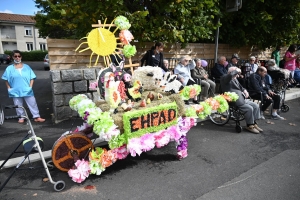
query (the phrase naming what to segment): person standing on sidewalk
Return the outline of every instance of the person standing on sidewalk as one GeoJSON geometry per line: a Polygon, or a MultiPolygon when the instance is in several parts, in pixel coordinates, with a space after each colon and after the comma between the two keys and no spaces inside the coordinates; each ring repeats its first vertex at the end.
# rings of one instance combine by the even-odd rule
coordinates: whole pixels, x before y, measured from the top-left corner
{"type": "MultiPolygon", "coordinates": [[[[8,91],[9,98],[13,98],[14,105],[23,106],[23,100],[25,100],[33,117],[35,122],[43,122],[46,120],[40,117],[39,111],[34,94],[32,88],[36,76],[31,68],[27,64],[23,64],[21,60],[22,58],[20,50],[14,50],[12,56],[14,60],[14,64],[8,66],[1,78],[5,81],[8,91]]],[[[18,116],[24,116],[25,114],[23,109],[17,107],[16,111],[18,116]]],[[[24,123],[24,118],[20,117],[18,123],[24,123]]]]}

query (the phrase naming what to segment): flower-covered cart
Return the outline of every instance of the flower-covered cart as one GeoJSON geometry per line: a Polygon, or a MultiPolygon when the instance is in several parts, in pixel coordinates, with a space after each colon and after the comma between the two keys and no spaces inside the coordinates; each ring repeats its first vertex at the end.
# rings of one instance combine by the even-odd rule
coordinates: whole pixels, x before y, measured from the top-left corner
{"type": "MultiPolygon", "coordinates": [[[[228,93],[211,98],[199,104],[186,107],[184,101],[199,95],[201,89],[199,85],[195,85],[183,87],[173,74],[167,73],[163,76],[161,68],[148,66],[139,68],[130,76],[123,68],[124,64],[120,62],[119,66],[109,66],[99,72],[98,82],[93,83],[93,87],[98,89],[102,99],[94,102],[83,94],[75,95],[69,102],[70,107],[77,112],[84,121],[84,125],[72,132],[63,134],[55,143],[52,150],[52,161],[57,168],[68,173],[72,180],[78,183],[82,182],[91,174],[99,175],[108,167],[120,159],[124,159],[129,155],[134,157],[155,148],[160,148],[172,142],[176,143],[178,160],[187,157],[188,143],[186,135],[191,128],[196,125],[196,118],[205,119],[214,109],[221,113],[229,109],[227,100],[233,101],[237,99],[237,94],[228,93]],[[107,141],[109,149],[94,147],[90,138],[95,133],[102,141],[107,141]]],[[[96,62],[98,61],[99,55],[104,57],[105,65],[109,65],[108,55],[121,56],[115,50],[118,44],[126,57],[132,57],[135,52],[135,47],[129,44],[133,37],[127,29],[131,26],[124,16],[119,16],[114,21],[116,28],[113,32],[103,28],[97,28],[92,30],[87,37],[89,48],[98,55],[96,62]],[[122,30],[118,37],[113,36],[117,29],[122,30]]]]}

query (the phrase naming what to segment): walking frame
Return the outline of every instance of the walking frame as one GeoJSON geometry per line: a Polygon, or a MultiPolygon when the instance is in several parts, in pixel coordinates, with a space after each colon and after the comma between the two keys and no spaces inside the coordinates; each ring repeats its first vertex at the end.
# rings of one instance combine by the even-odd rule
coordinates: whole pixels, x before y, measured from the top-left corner
{"type": "MultiPolygon", "coordinates": [[[[24,110],[25,116],[15,116],[17,117],[21,117],[26,119],[28,125],[29,125],[30,129],[27,134],[1,165],[0,170],[1,170],[8,160],[12,157],[14,153],[22,153],[17,151],[19,147],[23,144],[24,153],[25,155],[24,156],[17,165],[8,177],[4,182],[2,185],[0,181],[0,185],[1,184],[0,188],[0,192],[1,192],[11,178],[18,169],[22,169],[20,167],[28,157],[29,163],[30,163],[29,155],[33,152],[35,151],[39,153],[42,162],[48,178],[50,182],[50,183],[54,184],[54,190],[58,192],[63,190],[65,187],[65,182],[61,180],[57,181],[58,182],[53,181],[53,180],[49,171],[49,168],[53,168],[55,166],[46,163],[45,159],[43,155],[41,145],[43,148],[43,142],[41,138],[37,137],[35,133],[27,113],[25,108],[22,106],[12,105],[8,105],[10,106],[5,106],[5,109],[9,109],[20,108],[24,110]]],[[[34,167],[30,167],[27,169],[34,169],[34,167]]]]}

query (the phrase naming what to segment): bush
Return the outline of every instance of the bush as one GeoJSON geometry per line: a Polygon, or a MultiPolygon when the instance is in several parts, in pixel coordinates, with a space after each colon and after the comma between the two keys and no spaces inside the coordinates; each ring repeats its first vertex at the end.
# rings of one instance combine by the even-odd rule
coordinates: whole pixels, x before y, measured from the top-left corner
{"type": "MultiPolygon", "coordinates": [[[[44,58],[47,53],[48,55],[48,51],[42,51],[38,50],[36,51],[31,51],[29,52],[25,51],[21,52],[22,56],[22,61],[43,61],[44,58]]],[[[12,55],[12,51],[9,51],[7,50],[3,53],[10,55],[12,55]]]]}

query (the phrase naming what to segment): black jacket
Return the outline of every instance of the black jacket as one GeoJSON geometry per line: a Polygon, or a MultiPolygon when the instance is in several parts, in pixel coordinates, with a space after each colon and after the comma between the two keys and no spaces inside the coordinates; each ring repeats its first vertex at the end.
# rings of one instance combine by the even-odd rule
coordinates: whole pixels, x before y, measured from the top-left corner
{"type": "Polygon", "coordinates": [[[270,89],[268,85],[266,84],[265,79],[261,77],[258,73],[254,73],[250,75],[248,79],[248,91],[250,96],[255,95],[262,93],[263,97],[266,97],[270,89]]]}
{"type": "MultiPolygon", "coordinates": [[[[152,57],[154,54],[154,47],[152,47],[151,50],[148,50],[141,60],[141,65],[142,67],[145,61],[146,61],[146,66],[154,66],[153,62],[152,57]]],[[[164,70],[165,72],[169,71],[163,64],[163,55],[160,51],[160,60],[158,66],[164,70]]]]}
{"type": "Polygon", "coordinates": [[[211,76],[217,79],[220,79],[220,77],[226,74],[227,74],[227,72],[226,68],[222,65],[218,63],[215,63],[215,65],[211,70],[211,76]]]}
{"type": "Polygon", "coordinates": [[[239,97],[237,101],[235,102],[236,106],[240,106],[245,104],[245,97],[243,91],[244,93],[245,88],[243,88],[241,84],[240,84],[236,78],[232,78],[238,74],[238,71],[235,70],[228,74],[222,76],[220,80],[221,91],[224,92],[235,92],[239,97]]]}

